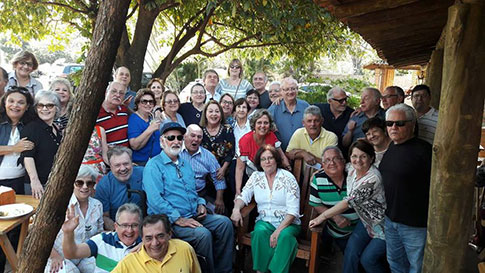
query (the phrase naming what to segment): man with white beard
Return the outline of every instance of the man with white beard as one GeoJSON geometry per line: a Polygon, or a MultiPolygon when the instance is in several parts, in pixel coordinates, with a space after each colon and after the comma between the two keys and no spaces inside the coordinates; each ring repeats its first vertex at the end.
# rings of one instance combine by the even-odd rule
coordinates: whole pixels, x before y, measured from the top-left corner
{"type": "Polygon", "coordinates": [[[197,195],[195,176],[190,164],[179,157],[186,129],[176,122],[165,123],[161,130],[160,142],[163,150],[160,154],[149,160],[144,170],[143,187],[147,194],[148,214],[166,214],[172,224],[175,237],[188,242],[193,246],[197,254],[205,256],[209,272],[232,272],[233,227],[230,219],[224,216],[208,214],[205,205],[205,200],[197,195]]]}

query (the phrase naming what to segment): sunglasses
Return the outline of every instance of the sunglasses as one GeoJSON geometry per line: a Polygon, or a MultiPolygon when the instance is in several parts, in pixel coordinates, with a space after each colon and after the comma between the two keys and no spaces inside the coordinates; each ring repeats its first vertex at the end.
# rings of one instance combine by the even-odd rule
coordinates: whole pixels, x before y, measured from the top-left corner
{"type": "Polygon", "coordinates": [[[80,180],[76,180],[74,183],[75,186],[79,188],[82,188],[85,183],[88,188],[94,188],[95,184],[97,183],[93,181],[86,181],[80,180]]]}
{"type": "Polygon", "coordinates": [[[53,109],[55,106],[55,104],[46,104],[38,103],[36,106],[36,107],[38,110],[42,110],[44,107],[48,109],[49,110],[53,109]]]}
{"type": "Polygon", "coordinates": [[[391,127],[395,125],[394,124],[398,127],[402,127],[406,125],[407,122],[411,122],[413,120],[400,120],[398,121],[386,121],[385,123],[387,127],[391,127]]]}
{"type": "Polygon", "coordinates": [[[147,104],[154,105],[155,103],[155,101],[153,100],[148,100],[142,99],[144,100],[140,100],[140,103],[144,105],[149,105],[147,104]]]}
{"type": "Polygon", "coordinates": [[[16,86],[10,86],[7,90],[7,92],[11,92],[15,91],[25,94],[30,94],[28,89],[24,87],[16,86]]]}
{"type": "Polygon", "coordinates": [[[167,135],[169,136],[164,136],[164,138],[165,138],[169,141],[174,141],[175,139],[175,137],[178,141],[182,141],[184,138],[184,136],[182,135],[176,135],[178,136],[172,135],[167,135]]]}
{"type": "Polygon", "coordinates": [[[344,97],[346,98],[339,99],[333,98],[331,99],[339,103],[340,104],[344,103],[342,102],[347,102],[348,97],[344,97]]]}
{"type": "Polygon", "coordinates": [[[242,67],[235,65],[231,65],[230,68],[233,69],[238,69],[242,67]]]}

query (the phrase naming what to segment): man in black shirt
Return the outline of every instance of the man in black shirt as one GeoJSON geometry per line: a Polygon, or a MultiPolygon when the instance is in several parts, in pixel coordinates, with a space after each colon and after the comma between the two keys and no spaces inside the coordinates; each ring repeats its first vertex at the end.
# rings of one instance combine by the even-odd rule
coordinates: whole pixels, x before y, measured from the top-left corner
{"type": "Polygon", "coordinates": [[[405,272],[416,273],[421,272],[426,238],[426,230],[428,211],[432,150],[430,144],[414,136],[414,131],[416,120],[416,114],[413,108],[404,104],[398,104],[389,108],[386,113],[386,122],[387,130],[392,142],[383,157],[379,167],[382,176],[385,192],[387,206],[385,224],[385,231],[387,256],[392,272],[405,272]]]}
{"type": "Polygon", "coordinates": [[[332,132],[336,134],[338,138],[338,145],[345,155],[347,150],[342,144],[342,134],[350,118],[353,109],[347,105],[347,101],[348,97],[346,93],[342,88],[338,87],[334,87],[328,91],[327,96],[327,103],[322,103],[314,104],[320,108],[323,118],[323,127],[327,130],[332,132]]]}

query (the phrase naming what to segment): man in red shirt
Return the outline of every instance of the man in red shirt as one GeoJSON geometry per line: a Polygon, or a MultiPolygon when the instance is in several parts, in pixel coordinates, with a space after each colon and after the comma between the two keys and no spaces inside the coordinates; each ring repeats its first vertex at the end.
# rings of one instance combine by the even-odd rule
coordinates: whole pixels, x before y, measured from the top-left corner
{"type": "Polygon", "coordinates": [[[104,128],[106,132],[107,141],[108,145],[120,145],[129,147],[128,137],[127,139],[128,120],[129,112],[126,106],[123,105],[123,101],[126,91],[126,86],[119,82],[111,82],[108,86],[105,96],[105,100],[103,102],[96,121],[96,124],[104,128]]]}

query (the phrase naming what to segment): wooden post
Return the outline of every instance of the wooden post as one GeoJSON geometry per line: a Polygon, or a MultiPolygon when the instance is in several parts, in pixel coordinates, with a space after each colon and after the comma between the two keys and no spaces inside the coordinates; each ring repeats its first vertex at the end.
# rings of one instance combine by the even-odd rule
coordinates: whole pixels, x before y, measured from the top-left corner
{"type": "Polygon", "coordinates": [[[64,220],[67,206],[73,191],[73,184],[92,132],[94,123],[104,97],[105,90],[110,76],[119,44],[123,27],[125,23],[130,0],[105,0],[100,3],[96,24],[81,83],[79,87],[80,93],[75,103],[63,142],[59,148],[49,179],[49,184],[39,206],[35,220],[27,238],[20,259],[19,272],[26,273],[34,273],[43,272],[57,234],[64,220]]]}
{"type": "Polygon", "coordinates": [[[442,79],[443,65],[444,41],[444,37],[443,34],[438,42],[435,49],[432,54],[426,73],[426,83],[430,88],[432,92],[431,97],[431,106],[435,108],[435,109],[439,109],[439,104],[440,100],[442,79]]]}
{"type": "Polygon", "coordinates": [[[423,264],[423,272],[428,273],[434,272],[449,273],[465,272],[463,265],[469,237],[468,230],[472,223],[471,217],[473,201],[474,181],[485,93],[482,88],[485,84],[485,12],[485,5],[483,1],[466,1],[462,0],[449,8],[444,50],[443,75],[439,119],[433,149],[433,155],[428,228],[428,235],[423,264]]]}

